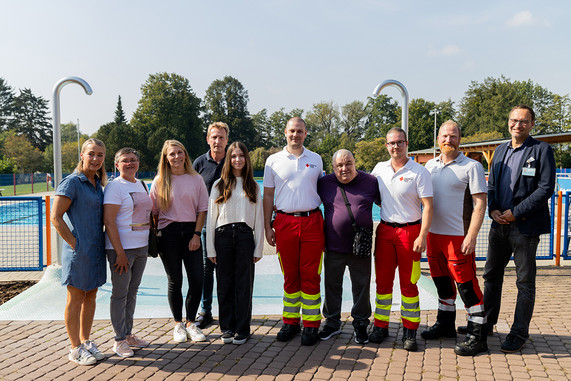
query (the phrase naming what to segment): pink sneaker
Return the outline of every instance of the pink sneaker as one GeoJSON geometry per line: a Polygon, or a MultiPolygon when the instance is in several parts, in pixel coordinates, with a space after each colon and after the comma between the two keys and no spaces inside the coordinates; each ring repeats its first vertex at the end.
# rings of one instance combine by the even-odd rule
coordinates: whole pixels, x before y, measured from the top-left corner
{"type": "Polygon", "coordinates": [[[133,356],[134,354],[133,350],[130,348],[125,339],[121,341],[115,341],[114,345],[113,346],[113,351],[118,355],[124,358],[133,356]]]}
{"type": "Polygon", "coordinates": [[[143,348],[148,346],[150,344],[147,341],[137,337],[133,334],[129,336],[127,336],[126,340],[125,340],[128,345],[132,347],[143,348]]]}

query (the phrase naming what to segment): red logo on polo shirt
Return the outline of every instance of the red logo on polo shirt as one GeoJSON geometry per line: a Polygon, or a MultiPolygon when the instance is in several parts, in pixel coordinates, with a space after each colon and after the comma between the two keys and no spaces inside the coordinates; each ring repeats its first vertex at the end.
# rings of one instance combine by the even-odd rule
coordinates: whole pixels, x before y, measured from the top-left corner
{"type": "Polygon", "coordinates": [[[401,176],[399,179],[399,181],[403,181],[404,177],[401,176]]]}
{"type": "Polygon", "coordinates": [[[316,168],[316,165],[314,164],[306,163],[306,168],[316,168]]]}

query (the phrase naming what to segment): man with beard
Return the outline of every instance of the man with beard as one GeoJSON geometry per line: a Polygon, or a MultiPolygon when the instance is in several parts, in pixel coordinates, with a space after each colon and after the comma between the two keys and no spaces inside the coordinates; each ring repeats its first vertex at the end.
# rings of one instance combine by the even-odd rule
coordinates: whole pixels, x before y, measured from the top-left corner
{"type": "Polygon", "coordinates": [[[287,143],[283,150],[268,157],[265,165],[263,182],[264,188],[263,203],[266,241],[272,246],[276,246],[284,278],[283,325],[277,336],[278,341],[289,341],[300,332],[300,318],[302,318],[304,327],[301,341],[301,345],[314,345],[319,339],[318,334],[321,318],[320,276],[322,255],[324,246],[323,218],[319,207],[321,200],[317,192],[317,181],[322,175],[322,160],[319,155],[306,149],[303,144],[307,134],[305,121],[297,116],[289,120],[284,131],[287,143]],[[276,212],[275,222],[271,223],[275,205],[276,212]]]}
{"type": "Polygon", "coordinates": [[[459,151],[461,135],[459,126],[453,120],[447,120],[439,129],[438,139],[441,155],[429,161],[425,168],[431,173],[434,195],[434,214],[428,237],[427,254],[431,275],[437,289],[439,298],[438,314],[436,323],[420,334],[426,340],[444,337],[456,337],[455,324],[456,313],[455,308],[456,284],[468,314],[468,333],[465,341],[457,344],[454,352],[459,355],[472,356],[480,352],[487,351],[487,334],[484,329],[486,318],[483,302],[483,296],[476,277],[475,254],[477,236],[483,221],[486,208],[486,185],[484,169],[480,163],[467,157],[459,151]]]}
{"type": "Polygon", "coordinates": [[[403,327],[403,348],[409,351],[417,350],[416,334],[420,321],[419,294],[417,284],[421,274],[420,267],[421,254],[426,248],[426,241],[432,217],[432,184],[429,172],[422,166],[407,156],[408,143],[405,130],[398,128],[392,128],[387,132],[386,147],[392,159],[377,164],[371,173],[377,178],[381,199],[381,223],[377,226],[375,248],[376,302],[374,326],[368,340],[379,344],[387,336],[392,299],[393,283],[396,268],[398,267],[401,293],[401,316],[403,327]]]}

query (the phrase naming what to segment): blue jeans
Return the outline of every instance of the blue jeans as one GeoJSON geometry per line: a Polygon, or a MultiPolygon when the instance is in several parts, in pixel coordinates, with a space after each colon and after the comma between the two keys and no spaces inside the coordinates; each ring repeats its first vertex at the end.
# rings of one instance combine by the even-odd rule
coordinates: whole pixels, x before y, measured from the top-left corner
{"type": "Polygon", "coordinates": [[[521,234],[516,224],[512,223],[508,225],[501,225],[491,228],[489,234],[489,244],[484,273],[484,305],[487,318],[487,323],[490,328],[497,323],[500,309],[504,271],[513,253],[517,279],[516,284],[518,291],[514,319],[510,333],[525,340],[529,337],[529,327],[533,312],[535,300],[536,266],[536,253],[539,242],[539,236],[526,236],[521,234]]]}
{"type": "Polygon", "coordinates": [[[206,241],[206,230],[203,226],[201,238],[204,268],[204,276],[201,307],[203,313],[207,314],[211,314],[212,306],[213,293],[214,277],[214,273],[216,265],[209,260],[207,256],[206,241]]]}

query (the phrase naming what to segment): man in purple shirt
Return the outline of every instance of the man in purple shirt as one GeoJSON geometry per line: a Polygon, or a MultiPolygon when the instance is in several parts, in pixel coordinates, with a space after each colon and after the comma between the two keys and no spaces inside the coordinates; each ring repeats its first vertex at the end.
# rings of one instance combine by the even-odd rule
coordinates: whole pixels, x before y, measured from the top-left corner
{"type": "Polygon", "coordinates": [[[352,247],[355,234],[352,227],[352,222],[340,188],[344,189],[356,222],[358,226],[373,227],[372,210],[373,202],[380,204],[380,195],[376,177],[355,169],[355,159],[350,151],[342,149],[333,154],[333,165],[334,173],[323,177],[318,180],[318,193],[324,205],[325,221],[326,252],[324,261],[325,279],[325,299],[323,314],[326,319],[325,325],[319,334],[320,340],[327,340],[341,332],[341,319],[342,287],[345,268],[348,266],[352,285],[353,305],[351,312],[355,334],[355,342],[361,344],[368,343],[367,329],[371,313],[370,296],[371,268],[371,257],[362,258],[352,254],[352,247]]]}

